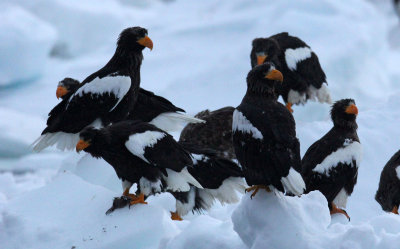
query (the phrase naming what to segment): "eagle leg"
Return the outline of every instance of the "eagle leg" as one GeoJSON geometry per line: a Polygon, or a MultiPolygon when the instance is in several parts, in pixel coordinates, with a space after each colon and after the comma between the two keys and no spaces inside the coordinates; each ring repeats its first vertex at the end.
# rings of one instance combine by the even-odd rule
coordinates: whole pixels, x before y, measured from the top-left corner
{"type": "Polygon", "coordinates": [[[173,220],[182,221],[183,220],[179,214],[177,213],[179,212],[171,212],[171,219],[173,220]]]}
{"type": "Polygon", "coordinates": [[[271,192],[271,190],[268,186],[262,185],[254,185],[250,187],[245,189],[245,192],[248,192],[253,191],[252,195],[251,193],[251,198],[253,198],[259,190],[260,189],[264,189],[268,192],[271,192]]]}
{"type": "Polygon", "coordinates": [[[288,102],[287,104],[286,102],[286,108],[292,113],[293,113],[293,109],[290,107],[292,107],[292,103],[288,102]]]}
{"type": "Polygon", "coordinates": [[[395,214],[399,214],[398,210],[398,206],[395,205],[392,210],[391,212],[395,214]]]}
{"type": "Polygon", "coordinates": [[[132,202],[131,200],[130,205],[141,204],[147,204],[147,202],[145,202],[144,198],[144,194],[142,193],[141,192],[139,196],[136,196],[136,198],[132,198],[132,202]]]}
{"type": "Polygon", "coordinates": [[[332,201],[332,210],[331,208],[330,213],[331,215],[336,213],[340,213],[345,215],[348,219],[350,222],[350,218],[349,216],[345,210],[338,208],[332,201]]]}
{"type": "Polygon", "coordinates": [[[123,193],[123,196],[125,196],[129,197],[133,200],[137,198],[139,198],[134,194],[129,193],[129,189],[131,188],[126,188],[123,193]]]}

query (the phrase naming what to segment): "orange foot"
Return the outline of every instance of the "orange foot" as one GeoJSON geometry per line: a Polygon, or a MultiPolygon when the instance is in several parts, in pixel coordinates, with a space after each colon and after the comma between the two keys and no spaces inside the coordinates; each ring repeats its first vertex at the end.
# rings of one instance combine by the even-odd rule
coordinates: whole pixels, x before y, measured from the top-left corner
{"type": "Polygon", "coordinates": [[[182,221],[183,220],[180,215],[176,212],[171,212],[171,219],[174,220],[182,221]]]}
{"type": "Polygon", "coordinates": [[[336,213],[340,213],[345,215],[348,219],[350,222],[350,218],[346,211],[337,207],[333,202],[332,204],[332,208],[330,212],[331,215],[336,213]]]}
{"type": "Polygon", "coordinates": [[[293,109],[290,107],[292,107],[292,103],[288,102],[287,104],[286,102],[286,108],[292,113],[293,113],[293,109]]]}
{"type": "Polygon", "coordinates": [[[123,193],[123,196],[126,196],[131,198],[132,200],[137,198],[138,197],[134,194],[129,193],[129,188],[126,188],[123,193]]]}
{"type": "Polygon", "coordinates": [[[255,185],[251,187],[245,189],[245,192],[248,192],[253,191],[252,195],[251,193],[251,198],[253,198],[259,190],[260,189],[264,189],[268,192],[272,192],[271,191],[269,187],[264,185],[255,185]]]}
{"type": "Polygon", "coordinates": [[[130,205],[141,204],[146,204],[148,203],[144,201],[144,195],[142,192],[139,196],[135,196],[135,198],[132,198],[132,202],[131,200],[130,205]]]}
{"type": "Polygon", "coordinates": [[[394,206],[391,212],[398,215],[399,214],[398,210],[398,206],[394,206]]]}

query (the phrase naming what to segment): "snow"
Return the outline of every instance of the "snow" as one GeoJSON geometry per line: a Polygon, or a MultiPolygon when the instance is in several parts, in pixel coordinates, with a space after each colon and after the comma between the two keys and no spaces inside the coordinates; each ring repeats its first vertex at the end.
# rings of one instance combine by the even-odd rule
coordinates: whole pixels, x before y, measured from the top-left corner
{"type": "MultiPolygon", "coordinates": [[[[0,210],[0,248],[7,248],[159,248],[241,248],[273,245],[277,248],[396,248],[400,243],[400,216],[384,213],[374,198],[383,166],[400,147],[398,123],[400,119],[398,82],[400,82],[399,59],[400,22],[389,1],[348,0],[346,4],[333,0],[310,1],[304,0],[295,1],[285,0],[272,2],[239,0],[203,1],[144,1],[106,0],[100,4],[95,0],[63,1],[59,0],[15,1],[4,0],[1,5],[0,44],[0,210]],[[246,76],[250,68],[249,56],[252,38],[263,37],[285,31],[304,40],[318,56],[326,75],[332,100],[350,97],[356,99],[359,110],[358,132],[365,156],[359,166],[358,181],[353,193],[348,199],[346,210],[351,218],[350,222],[340,213],[330,218],[326,200],[316,191],[300,197],[288,197],[269,194],[262,190],[250,201],[249,194],[243,196],[240,204],[215,205],[205,214],[187,214],[181,222],[170,220],[170,211],[175,211],[175,201],[170,194],[162,194],[149,198],[148,204],[117,210],[109,216],[104,215],[112,202],[112,198],[122,193],[121,183],[110,164],[83,154],[47,149],[37,155],[27,149],[44,127],[48,112],[58,101],[55,96],[57,83],[66,76],[82,80],[104,65],[114,52],[116,39],[122,29],[134,25],[146,27],[154,44],[153,51],[144,50],[144,59],[141,72],[141,86],[166,98],[192,115],[202,110],[239,105],[246,88],[246,76]]],[[[294,115],[302,153],[332,127],[328,104],[310,102],[303,106],[294,106],[294,115]]]]}
{"type": "Polygon", "coordinates": [[[33,80],[39,78],[43,72],[43,64],[48,62],[48,56],[56,38],[56,30],[50,25],[19,6],[12,4],[0,3],[0,33],[0,52],[1,56],[0,65],[0,87],[33,80]]]}

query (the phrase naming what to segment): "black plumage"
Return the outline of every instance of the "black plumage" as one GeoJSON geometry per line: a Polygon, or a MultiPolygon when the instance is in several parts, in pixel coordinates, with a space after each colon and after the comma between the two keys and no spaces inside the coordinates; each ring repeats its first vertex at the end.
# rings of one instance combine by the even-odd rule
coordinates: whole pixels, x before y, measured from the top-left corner
{"type": "Polygon", "coordinates": [[[281,103],[277,102],[274,87],[277,81],[282,81],[282,75],[270,62],[254,67],[249,73],[247,77],[247,91],[241,103],[234,111],[232,127],[233,135],[233,146],[238,160],[243,169],[245,178],[249,186],[255,185],[252,189],[258,190],[261,187],[268,189],[271,185],[280,191],[298,195],[302,194],[305,186],[300,174],[301,169],[300,158],[300,148],[298,139],[296,138],[295,123],[294,119],[290,112],[281,103]]]}
{"type": "Polygon", "coordinates": [[[327,199],[331,213],[344,213],[348,218],[348,214],[342,209],[346,207],[347,197],[351,195],[357,180],[358,167],[361,157],[361,145],[357,133],[357,127],[356,118],[358,111],[353,99],[344,99],[336,102],[332,107],[331,112],[331,116],[334,126],[328,133],[309,147],[302,160],[302,175],[306,184],[306,191],[309,192],[315,190],[319,190],[327,199]]]}
{"type": "Polygon", "coordinates": [[[190,191],[186,192],[176,192],[172,193],[177,200],[176,207],[177,213],[179,216],[186,215],[189,211],[202,213],[201,212],[210,208],[217,199],[221,204],[230,203],[235,203],[241,199],[237,196],[237,192],[243,192],[245,187],[242,169],[234,162],[217,155],[216,151],[211,149],[207,149],[185,142],[178,142],[193,156],[193,167],[188,169],[189,173],[204,187],[201,189],[192,185],[190,191]]]}
{"type": "Polygon", "coordinates": [[[201,188],[201,186],[190,174],[187,169],[193,165],[192,159],[189,153],[185,150],[167,133],[150,124],[138,121],[122,121],[99,130],[92,127],[85,128],[80,134],[80,140],[76,146],[77,151],[83,150],[97,158],[102,158],[112,166],[123,183],[123,195],[132,197],[131,204],[140,203],[144,203],[144,198],[152,194],[165,191],[176,192],[185,192],[189,191],[191,185],[201,188]],[[138,186],[138,195],[129,194],[129,189],[136,182],[138,186]]]}
{"type": "Polygon", "coordinates": [[[286,32],[282,32],[274,35],[268,38],[257,38],[252,41],[252,50],[250,56],[252,67],[268,61],[272,62],[276,65],[277,69],[281,71],[284,77],[283,83],[275,85],[277,94],[281,95],[287,106],[290,111],[293,104],[303,104],[309,99],[321,102],[331,103],[331,99],[328,91],[326,87],[326,76],[321,67],[317,56],[306,43],[297,37],[291,36],[286,32]]]}
{"type": "Polygon", "coordinates": [[[400,0],[393,0],[393,3],[395,11],[400,18],[400,0]]]}
{"type": "Polygon", "coordinates": [[[189,124],[185,126],[180,135],[179,142],[190,142],[191,144],[215,150],[219,156],[229,159],[236,159],[232,143],[232,118],[234,107],[229,106],[213,111],[205,110],[195,115],[195,117],[206,121],[205,123],[189,124]]]}
{"type": "MultiPolygon", "coordinates": [[[[173,131],[179,128],[181,123],[203,123],[204,121],[200,119],[194,118],[184,114],[185,111],[181,108],[177,107],[168,100],[142,88],[139,88],[139,93],[135,104],[133,110],[130,111],[126,119],[129,120],[139,120],[145,122],[149,122],[152,124],[165,131],[173,131]]],[[[80,82],[71,78],[67,78],[61,81],[57,89],[57,97],[60,97],[64,100],[69,98],[79,87],[80,82]]]]}
{"type": "Polygon", "coordinates": [[[82,129],[96,121],[104,126],[125,119],[128,115],[129,111],[132,110],[138,96],[140,81],[140,68],[143,57],[142,50],[146,47],[153,48],[152,41],[148,38],[146,29],[139,27],[134,27],[123,30],[119,37],[116,50],[113,56],[105,66],[85,79],[71,96],[68,100],[64,100],[60,103],[64,108],[55,107],[51,112],[47,123],[47,127],[43,130],[42,135],[38,140],[34,142],[34,150],[39,151],[56,143],[59,149],[72,149],[77,140],[77,135],[82,129]]]}
{"type": "Polygon", "coordinates": [[[381,206],[384,211],[391,212],[398,214],[398,210],[400,202],[400,167],[399,169],[400,163],[400,150],[394,154],[386,164],[382,170],[380,178],[379,187],[376,193],[375,198],[376,200],[381,206]]]}

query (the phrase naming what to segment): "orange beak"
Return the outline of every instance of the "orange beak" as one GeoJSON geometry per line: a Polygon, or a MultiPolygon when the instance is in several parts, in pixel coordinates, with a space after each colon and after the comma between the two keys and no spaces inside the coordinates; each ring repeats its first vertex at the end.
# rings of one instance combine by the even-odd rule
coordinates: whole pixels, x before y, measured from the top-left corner
{"type": "Polygon", "coordinates": [[[80,139],[77,144],[76,147],[76,151],[79,152],[84,149],[88,147],[89,145],[90,147],[90,143],[87,142],[81,139],[80,139]]]}
{"type": "Polygon", "coordinates": [[[68,90],[63,86],[58,86],[57,89],[56,93],[57,99],[58,99],[63,96],[67,94],[68,92],[68,90]]]}
{"type": "Polygon", "coordinates": [[[257,65],[259,65],[263,64],[265,60],[267,57],[267,55],[261,55],[257,56],[257,65]]]}
{"type": "Polygon", "coordinates": [[[143,46],[148,47],[151,51],[153,48],[153,43],[151,39],[147,36],[146,36],[142,38],[137,41],[137,43],[138,43],[143,46]]]}
{"type": "Polygon", "coordinates": [[[283,76],[281,72],[278,70],[274,69],[270,71],[265,77],[266,79],[275,80],[282,82],[283,82],[283,76]]]}
{"type": "Polygon", "coordinates": [[[355,104],[352,104],[346,108],[345,112],[348,114],[353,114],[357,115],[358,113],[358,109],[355,104]]]}

